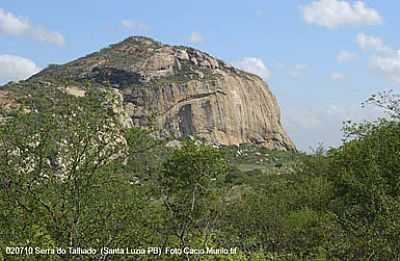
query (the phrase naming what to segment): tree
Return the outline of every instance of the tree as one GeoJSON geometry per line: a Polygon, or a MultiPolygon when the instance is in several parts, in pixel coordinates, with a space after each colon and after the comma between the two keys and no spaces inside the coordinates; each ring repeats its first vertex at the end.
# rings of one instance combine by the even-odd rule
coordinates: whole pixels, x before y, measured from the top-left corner
{"type": "MultiPolygon", "coordinates": [[[[50,87],[33,91],[22,100],[20,109],[16,111],[8,111],[3,113],[0,132],[0,206],[1,246],[10,246],[65,247],[116,247],[130,243],[136,245],[144,244],[152,239],[151,233],[142,226],[152,219],[147,217],[150,210],[145,208],[148,202],[145,189],[134,185],[125,173],[125,163],[128,152],[123,130],[116,119],[108,100],[106,91],[89,91],[85,97],[76,97],[64,94],[60,89],[50,87]]],[[[79,257],[64,255],[60,258],[70,259],[79,257]]]]}
{"type": "Polygon", "coordinates": [[[400,130],[399,97],[385,93],[372,96],[367,102],[383,107],[389,114],[391,119],[380,119],[374,122],[367,122],[359,124],[348,123],[345,127],[346,140],[340,148],[331,151],[329,156],[331,172],[330,178],[334,182],[335,194],[332,203],[333,209],[336,213],[338,220],[352,244],[348,245],[346,257],[354,259],[369,259],[392,260],[400,259],[400,248],[398,243],[400,239],[400,227],[398,221],[400,217],[400,130]]]}
{"type": "Polygon", "coordinates": [[[221,193],[225,176],[227,171],[227,167],[221,152],[206,145],[198,145],[190,141],[185,143],[182,148],[175,151],[172,154],[164,163],[160,179],[160,187],[162,199],[167,209],[169,217],[169,224],[167,228],[178,240],[179,246],[183,248],[189,245],[196,245],[206,247],[210,242],[211,236],[214,231],[216,221],[220,215],[221,211],[220,206],[222,200],[221,193]]]}

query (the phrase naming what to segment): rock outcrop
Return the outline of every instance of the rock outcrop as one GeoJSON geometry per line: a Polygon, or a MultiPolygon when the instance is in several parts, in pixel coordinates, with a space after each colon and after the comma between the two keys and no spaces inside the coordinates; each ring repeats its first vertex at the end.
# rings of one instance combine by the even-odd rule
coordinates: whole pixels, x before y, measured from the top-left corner
{"type": "Polygon", "coordinates": [[[241,71],[203,52],[187,47],[164,45],[146,37],[131,37],[119,43],[64,65],[52,65],[28,80],[52,83],[59,81],[70,82],[70,86],[66,90],[72,94],[85,95],[77,86],[89,84],[93,87],[111,86],[121,99],[122,103],[120,110],[126,125],[141,126],[156,126],[161,137],[172,136],[178,138],[189,136],[195,136],[214,144],[229,145],[247,143],[258,144],[270,148],[293,150],[295,146],[285,132],[280,123],[280,112],[276,99],[262,79],[255,75],[241,71]]]}

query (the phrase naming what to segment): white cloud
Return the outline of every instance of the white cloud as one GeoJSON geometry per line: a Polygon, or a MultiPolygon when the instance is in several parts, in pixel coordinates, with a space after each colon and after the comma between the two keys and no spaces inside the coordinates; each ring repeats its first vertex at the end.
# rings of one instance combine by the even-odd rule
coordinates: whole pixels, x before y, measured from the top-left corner
{"type": "Polygon", "coordinates": [[[42,27],[36,27],[31,29],[31,34],[33,38],[40,41],[45,42],[51,43],[60,46],[62,46],[66,43],[62,34],[58,32],[53,32],[49,31],[42,27]]]}
{"type": "Polygon", "coordinates": [[[331,74],[330,77],[332,80],[336,81],[340,81],[345,79],[345,75],[341,73],[335,72],[331,74]]]}
{"type": "Polygon", "coordinates": [[[297,79],[303,76],[305,72],[308,68],[308,65],[304,64],[296,64],[294,67],[289,69],[289,76],[294,79],[297,79]]]}
{"type": "Polygon", "coordinates": [[[380,72],[388,78],[388,79],[400,84],[400,51],[397,51],[399,52],[389,55],[378,55],[372,58],[370,62],[371,67],[376,70],[380,72]]]}
{"type": "Polygon", "coordinates": [[[254,57],[244,57],[239,61],[233,64],[235,65],[235,66],[244,71],[255,74],[266,80],[266,79],[270,78],[271,74],[270,70],[269,70],[265,64],[262,59],[254,57]]]}
{"type": "Polygon", "coordinates": [[[378,37],[372,36],[362,33],[361,33],[357,35],[356,40],[359,47],[365,51],[370,50],[372,50],[380,52],[386,52],[390,51],[390,48],[389,48],[385,45],[384,40],[378,37]]]}
{"type": "Polygon", "coordinates": [[[375,25],[383,23],[383,19],[379,13],[374,9],[367,7],[363,1],[357,1],[352,4],[350,2],[341,0],[319,0],[311,3],[303,8],[303,18],[307,23],[314,24],[332,29],[344,25],[375,25]]]}
{"type": "Polygon", "coordinates": [[[340,146],[343,135],[342,129],[344,121],[351,120],[354,122],[361,122],[365,120],[374,120],[385,115],[382,111],[375,107],[360,108],[360,106],[348,105],[339,105],[335,104],[325,105],[314,105],[298,107],[294,107],[291,103],[286,106],[281,106],[283,111],[283,124],[289,135],[294,141],[297,147],[301,150],[306,151],[310,151],[310,146],[315,149],[319,143],[323,143],[325,147],[328,146],[340,146]]]}
{"type": "Polygon", "coordinates": [[[338,63],[346,63],[351,62],[357,59],[357,55],[351,52],[350,52],[343,50],[337,54],[336,59],[338,63]]]}
{"type": "Polygon", "coordinates": [[[397,51],[391,47],[385,44],[385,41],[381,38],[361,33],[357,35],[357,42],[360,48],[366,51],[369,50],[373,51],[373,55],[371,56],[369,64],[371,68],[384,75],[388,79],[400,85],[400,50],[397,51]]]}
{"type": "Polygon", "coordinates": [[[26,19],[16,17],[15,15],[2,9],[0,9],[0,33],[2,34],[6,34],[15,36],[19,36],[23,34],[30,29],[31,26],[28,20],[26,19]]]}
{"type": "Polygon", "coordinates": [[[305,64],[296,64],[295,67],[296,70],[305,70],[309,67],[305,64]]]}
{"type": "Polygon", "coordinates": [[[66,43],[62,34],[58,32],[52,32],[41,26],[33,25],[31,23],[28,19],[19,17],[10,12],[0,9],[0,34],[6,35],[17,36],[22,36],[29,37],[36,40],[62,46],[66,43]]]}
{"type": "Polygon", "coordinates": [[[40,68],[32,61],[26,58],[10,55],[0,55],[0,83],[5,83],[9,81],[14,81],[23,80],[27,78],[40,71],[40,68]]]}
{"type": "Polygon", "coordinates": [[[126,19],[121,21],[121,26],[125,29],[133,31],[144,32],[150,31],[150,27],[146,24],[142,22],[138,21],[130,20],[126,19]]]}
{"type": "Polygon", "coordinates": [[[298,79],[304,76],[307,71],[309,68],[310,67],[306,64],[287,64],[279,62],[277,62],[273,64],[273,66],[274,68],[283,72],[284,73],[288,74],[289,77],[294,79],[298,79]]]}
{"type": "Polygon", "coordinates": [[[190,42],[194,44],[200,44],[204,42],[205,42],[205,38],[204,37],[201,33],[197,32],[192,32],[191,36],[190,37],[190,42]]]}
{"type": "Polygon", "coordinates": [[[277,62],[273,64],[273,66],[280,70],[284,70],[287,66],[287,65],[281,62],[277,62]]]}

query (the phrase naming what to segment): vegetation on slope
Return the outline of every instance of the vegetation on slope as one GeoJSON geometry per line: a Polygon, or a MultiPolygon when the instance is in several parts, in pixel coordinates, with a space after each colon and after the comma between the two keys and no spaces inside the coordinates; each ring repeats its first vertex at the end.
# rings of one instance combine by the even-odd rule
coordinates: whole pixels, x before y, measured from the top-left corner
{"type": "Polygon", "coordinates": [[[191,141],[186,141],[180,149],[172,149],[165,146],[163,141],[153,139],[149,130],[120,128],[105,93],[90,89],[85,97],[70,96],[59,90],[50,88],[25,90],[31,94],[19,97],[20,109],[2,111],[0,134],[0,257],[9,260],[276,260],[398,260],[400,256],[400,174],[400,131],[398,98],[389,94],[374,97],[369,101],[388,110],[393,115],[390,119],[358,124],[348,124],[345,129],[346,139],[340,148],[317,152],[313,155],[268,150],[248,145],[237,147],[214,148],[191,141]],[[40,255],[6,255],[5,248],[16,246],[46,249],[61,248],[68,250],[66,254],[40,255]],[[152,255],[114,255],[100,251],[104,246],[111,249],[160,247],[163,253],[160,257],[152,255]],[[205,255],[199,252],[208,249],[238,249],[233,254],[205,255]],[[79,256],[68,252],[69,247],[98,250],[96,254],[79,256]],[[192,253],[172,254],[174,249],[191,249],[192,253]]]}

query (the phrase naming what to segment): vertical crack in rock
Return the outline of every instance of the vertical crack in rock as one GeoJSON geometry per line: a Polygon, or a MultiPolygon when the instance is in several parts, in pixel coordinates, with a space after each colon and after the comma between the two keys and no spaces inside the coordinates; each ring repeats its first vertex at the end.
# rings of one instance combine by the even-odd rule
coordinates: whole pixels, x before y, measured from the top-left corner
{"type": "Polygon", "coordinates": [[[67,87],[64,82],[72,82],[74,87],[90,83],[93,89],[111,87],[121,96],[122,108],[118,109],[122,117],[130,117],[124,122],[130,122],[135,126],[148,127],[156,122],[159,129],[159,137],[171,136],[179,138],[189,136],[197,136],[211,143],[229,145],[247,143],[255,143],[272,149],[295,150],[295,147],[281,125],[279,107],[267,84],[258,76],[241,71],[222,61],[196,49],[179,46],[169,46],[145,37],[132,37],[102,50],[63,65],[52,65],[26,81],[44,82],[67,87]]]}

